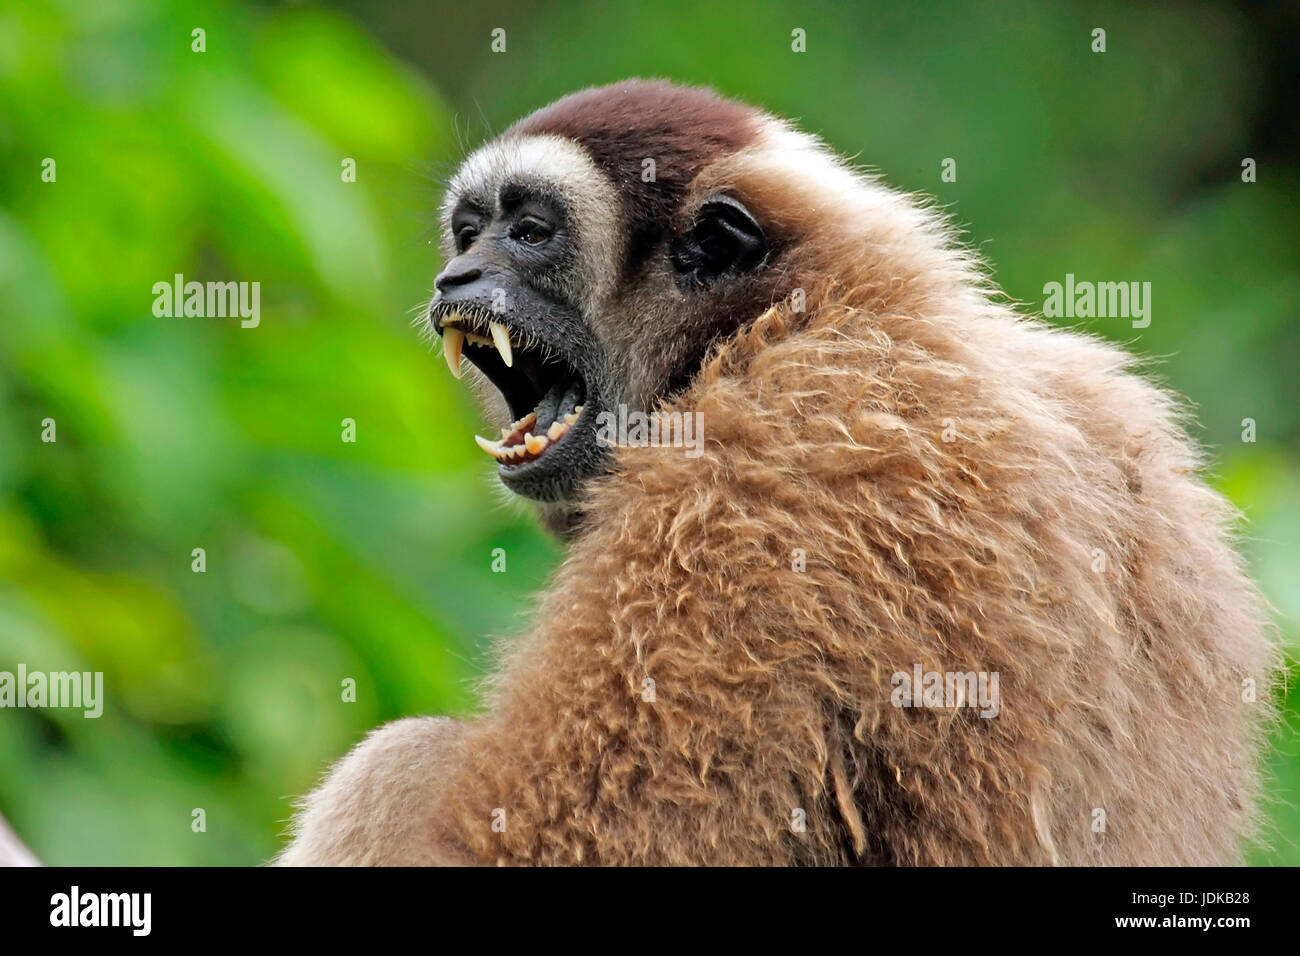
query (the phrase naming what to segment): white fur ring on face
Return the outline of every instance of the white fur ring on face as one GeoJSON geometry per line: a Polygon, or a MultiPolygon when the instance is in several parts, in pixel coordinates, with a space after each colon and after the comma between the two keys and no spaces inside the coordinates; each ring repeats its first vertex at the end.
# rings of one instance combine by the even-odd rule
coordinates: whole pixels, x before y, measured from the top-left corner
{"type": "Polygon", "coordinates": [[[494,211],[499,213],[501,189],[512,182],[544,183],[562,196],[570,219],[570,231],[576,236],[584,311],[590,314],[591,308],[614,291],[625,243],[620,227],[621,205],[612,183],[598,170],[584,149],[571,140],[553,134],[517,136],[491,143],[474,152],[464,163],[449,186],[442,210],[443,233],[449,235],[451,214],[457,203],[468,196],[491,201],[494,211]]]}

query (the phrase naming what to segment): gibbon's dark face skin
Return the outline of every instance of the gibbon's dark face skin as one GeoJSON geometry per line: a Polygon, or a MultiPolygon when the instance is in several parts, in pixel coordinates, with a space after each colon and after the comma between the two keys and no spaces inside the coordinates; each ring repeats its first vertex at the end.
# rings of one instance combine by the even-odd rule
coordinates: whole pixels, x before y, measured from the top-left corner
{"type": "Polygon", "coordinates": [[[458,202],[450,221],[457,254],[435,280],[436,294],[429,317],[443,338],[449,365],[457,365],[462,354],[498,388],[514,420],[497,441],[479,441],[499,462],[499,477],[514,493],[544,502],[568,499],[579,479],[603,471],[603,450],[595,441],[595,423],[604,377],[599,348],[577,305],[543,278],[575,268],[575,249],[561,196],[516,186],[502,191],[499,212],[468,202],[458,202]]]}
{"type": "MultiPolygon", "coordinates": [[[[503,195],[501,215],[460,202],[451,219],[458,254],[435,279],[437,293],[429,317],[443,337],[449,359],[467,358],[497,387],[516,421],[503,430],[499,444],[507,455],[498,468],[502,481],[517,494],[544,502],[569,499],[582,479],[601,473],[607,466],[607,452],[596,441],[596,419],[606,409],[601,395],[615,393],[597,340],[575,303],[539,286],[538,279],[554,271],[574,268],[575,254],[566,225],[562,198],[520,188],[503,195]],[[448,345],[448,333],[465,335],[464,343],[448,345]]],[[[672,241],[667,252],[677,281],[682,287],[707,286],[759,266],[767,251],[762,231],[739,201],[718,195],[705,203],[691,230],[672,241]]]]}
{"type": "Polygon", "coordinates": [[[633,394],[637,411],[689,384],[713,341],[762,309],[769,290],[749,281],[769,261],[769,237],[739,197],[717,194],[682,210],[689,183],[700,168],[751,139],[753,111],[703,91],[636,82],[577,93],[522,121],[467,162],[450,189],[444,219],[447,259],[428,313],[454,375],[460,377],[463,356],[499,390],[513,420],[497,438],[476,439],[498,463],[499,478],[512,492],[541,503],[545,522],[563,536],[577,526],[583,482],[610,469],[611,452],[597,440],[601,417],[633,394]],[[683,324],[680,328],[645,328],[621,305],[645,299],[649,288],[683,324]],[[644,156],[658,157],[661,174],[648,181],[642,174],[644,156]]]}

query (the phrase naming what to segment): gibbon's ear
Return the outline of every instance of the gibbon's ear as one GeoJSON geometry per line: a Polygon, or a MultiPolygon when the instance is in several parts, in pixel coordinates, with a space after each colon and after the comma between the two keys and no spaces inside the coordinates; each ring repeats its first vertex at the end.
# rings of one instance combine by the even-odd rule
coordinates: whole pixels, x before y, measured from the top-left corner
{"type": "Polygon", "coordinates": [[[714,195],[705,200],[688,230],[672,242],[671,259],[681,282],[690,285],[710,285],[724,275],[748,272],[762,263],[768,251],[767,240],[760,226],[740,202],[722,195],[714,195]]]}

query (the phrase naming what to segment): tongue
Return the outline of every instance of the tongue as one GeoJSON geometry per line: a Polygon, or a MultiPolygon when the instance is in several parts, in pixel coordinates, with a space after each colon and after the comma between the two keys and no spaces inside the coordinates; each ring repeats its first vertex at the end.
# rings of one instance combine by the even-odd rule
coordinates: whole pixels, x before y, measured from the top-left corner
{"type": "Polygon", "coordinates": [[[555,385],[545,394],[536,408],[537,422],[531,432],[536,435],[544,435],[554,421],[571,412],[583,399],[580,381],[555,385]]]}
{"type": "Polygon", "coordinates": [[[561,384],[552,387],[543,397],[536,407],[537,421],[532,433],[539,435],[545,434],[551,423],[556,419],[565,387],[561,384]]]}

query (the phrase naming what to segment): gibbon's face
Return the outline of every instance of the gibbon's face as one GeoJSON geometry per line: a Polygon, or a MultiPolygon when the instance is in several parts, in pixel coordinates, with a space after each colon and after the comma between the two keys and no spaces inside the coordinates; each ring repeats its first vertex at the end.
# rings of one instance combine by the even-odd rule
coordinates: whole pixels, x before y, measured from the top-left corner
{"type": "Polygon", "coordinates": [[[498,464],[499,477],[509,490],[540,503],[546,523],[563,534],[581,511],[582,483],[610,468],[611,452],[596,440],[601,412],[651,411],[657,401],[689,385],[711,345],[766,308],[772,295],[768,275],[778,252],[774,238],[744,196],[721,191],[695,196],[690,189],[700,170],[754,141],[763,114],[705,91],[637,81],[576,93],[525,119],[468,158],[450,183],[442,212],[445,263],[427,319],[441,336],[451,373],[460,379],[466,359],[476,380],[486,379],[485,399],[501,433],[477,442],[498,464]]]}

